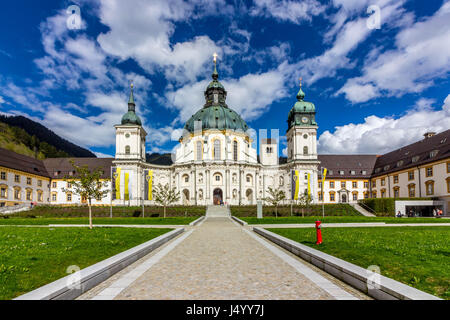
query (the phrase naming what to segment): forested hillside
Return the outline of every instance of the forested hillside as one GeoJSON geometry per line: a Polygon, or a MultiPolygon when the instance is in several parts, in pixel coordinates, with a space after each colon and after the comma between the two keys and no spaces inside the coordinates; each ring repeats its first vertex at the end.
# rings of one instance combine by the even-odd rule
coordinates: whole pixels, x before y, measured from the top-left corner
{"type": "Polygon", "coordinates": [[[78,146],[62,138],[44,126],[34,121],[22,116],[9,116],[0,115],[0,147],[2,147],[16,152],[32,156],[40,159],[52,157],[97,157],[92,152],[84,148],[78,146]]]}

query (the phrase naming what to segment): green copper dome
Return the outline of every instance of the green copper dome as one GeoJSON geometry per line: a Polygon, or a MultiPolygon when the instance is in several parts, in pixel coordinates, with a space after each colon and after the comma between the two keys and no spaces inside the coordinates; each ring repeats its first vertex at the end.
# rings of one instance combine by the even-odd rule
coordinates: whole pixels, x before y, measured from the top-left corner
{"type": "Polygon", "coordinates": [[[202,121],[202,130],[212,129],[225,130],[232,130],[245,132],[248,130],[248,126],[244,120],[233,110],[225,106],[218,105],[216,106],[211,106],[203,108],[194,114],[187,122],[184,128],[190,132],[194,132],[195,121],[202,121]]]}
{"type": "Polygon", "coordinates": [[[133,90],[133,85],[131,85],[130,98],[129,96],[128,107],[128,112],[122,117],[121,124],[123,125],[127,124],[138,125],[142,126],[142,123],[140,119],[135,112],[135,104],[133,90]]]}
{"type": "Polygon", "coordinates": [[[122,118],[121,123],[122,125],[129,124],[138,125],[142,125],[142,123],[139,117],[134,111],[128,111],[122,118]]]}
{"type": "Polygon", "coordinates": [[[194,132],[196,121],[202,121],[202,130],[212,129],[225,130],[232,130],[245,132],[248,130],[248,126],[244,120],[233,110],[228,107],[225,101],[227,93],[224,87],[218,80],[219,75],[216,68],[216,64],[215,64],[212,76],[213,79],[208,86],[204,94],[206,102],[202,109],[195,113],[186,123],[184,129],[190,132],[194,132]]]}
{"type": "Polygon", "coordinates": [[[318,125],[315,121],[315,108],[314,104],[310,102],[304,101],[305,94],[302,89],[300,84],[299,92],[297,94],[297,101],[289,112],[288,117],[288,130],[293,126],[297,126],[318,125]]]}

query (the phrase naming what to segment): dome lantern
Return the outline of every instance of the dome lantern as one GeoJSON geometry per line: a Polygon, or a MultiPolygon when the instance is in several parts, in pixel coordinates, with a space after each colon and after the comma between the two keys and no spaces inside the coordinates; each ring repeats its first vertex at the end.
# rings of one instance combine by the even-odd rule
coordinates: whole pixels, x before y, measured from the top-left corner
{"type": "Polygon", "coordinates": [[[214,129],[223,130],[232,130],[244,133],[248,130],[248,126],[244,120],[233,110],[226,105],[226,98],[227,92],[224,87],[219,81],[219,74],[217,70],[217,54],[213,54],[214,60],[214,69],[212,75],[212,80],[207,87],[204,93],[205,101],[203,108],[196,112],[186,123],[184,129],[189,132],[194,132],[194,123],[201,120],[202,126],[202,130],[214,129]]]}

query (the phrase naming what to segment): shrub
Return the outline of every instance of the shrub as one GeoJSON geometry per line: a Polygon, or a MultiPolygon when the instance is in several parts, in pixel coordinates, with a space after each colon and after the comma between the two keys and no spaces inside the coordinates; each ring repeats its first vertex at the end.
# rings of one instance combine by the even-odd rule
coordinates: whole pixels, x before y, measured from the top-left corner
{"type": "Polygon", "coordinates": [[[435,198],[371,198],[369,199],[362,199],[357,202],[362,203],[370,208],[375,211],[376,216],[395,216],[395,200],[429,200],[435,198]]]}
{"type": "MultiPolygon", "coordinates": [[[[348,204],[325,204],[324,206],[325,216],[356,216],[361,214],[348,204]]],[[[256,217],[256,205],[248,205],[246,206],[231,206],[230,209],[232,215],[244,217],[256,217]]],[[[314,204],[307,207],[303,208],[303,216],[322,216],[322,204],[314,204]]],[[[278,216],[291,216],[291,205],[283,205],[278,207],[278,216]]],[[[263,216],[275,216],[275,206],[263,206],[263,216]]],[[[302,216],[302,209],[297,205],[292,205],[292,216],[302,216]]]]}
{"type": "Polygon", "coordinates": [[[141,210],[134,210],[133,215],[133,217],[137,217],[141,216],[141,212],[142,214],[141,210]]]}

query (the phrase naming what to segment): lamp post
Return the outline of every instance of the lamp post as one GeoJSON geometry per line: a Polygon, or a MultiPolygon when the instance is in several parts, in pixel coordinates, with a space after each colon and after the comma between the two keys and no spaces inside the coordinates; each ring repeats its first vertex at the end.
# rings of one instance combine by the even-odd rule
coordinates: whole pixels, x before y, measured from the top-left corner
{"type": "Polygon", "coordinates": [[[322,176],[321,190],[322,200],[322,213],[324,219],[324,184],[326,176],[327,170],[326,168],[322,168],[321,170],[322,176]]]}

